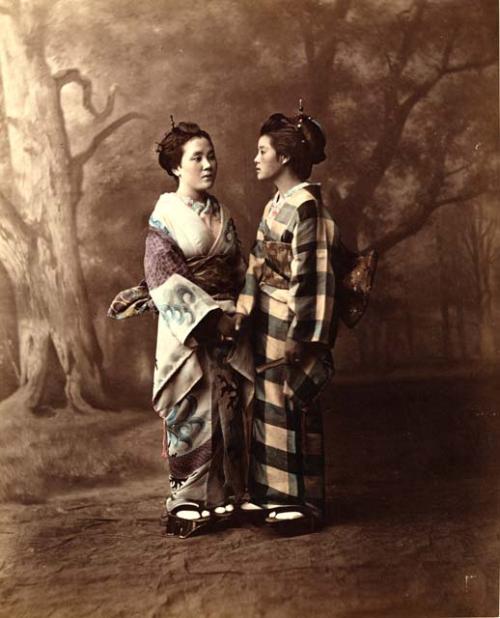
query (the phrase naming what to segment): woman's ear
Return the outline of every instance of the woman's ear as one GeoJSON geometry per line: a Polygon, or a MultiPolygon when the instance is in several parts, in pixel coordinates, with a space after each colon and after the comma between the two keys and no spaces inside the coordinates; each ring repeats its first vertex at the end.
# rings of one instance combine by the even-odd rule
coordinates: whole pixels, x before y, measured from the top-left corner
{"type": "Polygon", "coordinates": [[[290,160],[290,158],[289,156],[284,154],[280,154],[278,158],[279,162],[283,165],[287,164],[290,160]]]}
{"type": "Polygon", "coordinates": [[[178,168],[172,169],[173,176],[174,175],[178,180],[181,177],[180,166],[176,167],[178,168]]]}

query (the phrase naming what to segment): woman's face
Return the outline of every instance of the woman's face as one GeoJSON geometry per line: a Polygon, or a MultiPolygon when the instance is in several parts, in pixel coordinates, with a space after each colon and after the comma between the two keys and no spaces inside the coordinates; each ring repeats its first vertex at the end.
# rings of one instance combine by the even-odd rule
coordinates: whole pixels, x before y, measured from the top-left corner
{"type": "Polygon", "coordinates": [[[183,154],[180,164],[174,171],[179,181],[179,187],[187,192],[196,193],[203,193],[211,188],[215,182],[217,170],[217,162],[213,146],[209,140],[204,137],[194,137],[183,145],[183,154]]]}
{"type": "Polygon", "coordinates": [[[256,167],[257,176],[258,180],[275,180],[282,171],[287,159],[281,155],[279,157],[272,144],[271,138],[267,135],[262,135],[258,141],[258,149],[257,154],[254,160],[256,167]]]}

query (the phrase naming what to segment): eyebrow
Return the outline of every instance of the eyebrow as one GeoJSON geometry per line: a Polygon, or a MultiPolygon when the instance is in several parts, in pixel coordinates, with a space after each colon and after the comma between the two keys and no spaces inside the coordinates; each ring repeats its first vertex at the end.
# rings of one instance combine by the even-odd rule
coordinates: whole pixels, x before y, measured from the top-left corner
{"type": "MultiPolygon", "coordinates": [[[[202,151],[196,151],[190,156],[195,156],[202,155],[205,153],[202,151]]],[[[215,154],[215,153],[214,149],[212,149],[208,151],[207,154],[215,154]]]]}

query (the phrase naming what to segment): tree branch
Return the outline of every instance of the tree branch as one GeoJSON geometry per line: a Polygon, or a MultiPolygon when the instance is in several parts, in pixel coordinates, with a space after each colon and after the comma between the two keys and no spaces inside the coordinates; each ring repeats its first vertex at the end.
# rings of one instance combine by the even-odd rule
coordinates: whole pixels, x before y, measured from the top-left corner
{"type": "Polygon", "coordinates": [[[445,172],[445,178],[450,178],[450,177],[460,173],[461,172],[472,167],[472,163],[468,163],[449,171],[445,172]]]}
{"type": "Polygon", "coordinates": [[[413,51],[415,38],[421,25],[425,8],[426,10],[427,0],[416,0],[409,12],[412,16],[404,28],[403,37],[396,58],[394,69],[399,77],[407,65],[413,51]]]}
{"type": "Polygon", "coordinates": [[[380,255],[391,249],[402,241],[418,233],[423,227],[433,213],[443,206],[454,203],[457,204],[464,203],[476,198],[485,192],[484,188],[483,190],[472,191],[438,200],[433,200],[421,203],[419,210],[405,221],[402,222],[370,245],[367,249],[375,249],[380,255]]]}
{"type": "Polygon", "coordinates": [[[498,63],[498,59],[495,57],[492,57],[481,60],[476,60],[453,65],[449,65],[443,68],[441,72],[443,76],[445,75],[472,70],[480,70],[494,65],[498,63]]]}
{"type": "Polygon", "coordinates": [[[93,95],[93,88],[92,81],[88,78],[82,75],[79,69],[75,68],[59,71],[53,77],[60,91],[66,84],[72,83],[76,83],[82,87],[82,106],[98,120],[103,120],[108,117],[113,113],[117,88],[116,84],[112,85],[109,92],[106,104],[101,113],[97,110],[92,101],[93,95]]]}
{"type": "Polygon", "coordinates": [[[435,76],[425,81],[416,88],[401,104],[401,109],[408,115],[411,110],[420,100],[424,98],[433,87],[444,77],[451,74],[473,70],[480,70],[492,66],[499,61],[495,58],[486,58],[488,59],[472,61],[451,66],[449,65],[441,67],[435,76]]]}
{"type": "Polygon", "coordinates": [[[461,203],[469,201],[478,197],[486,192],[486,188],[482,188],[474,191],[465,192],[461,194],[452,196],[439,200],[435,201],[436,208],[449,204],[456,203],[461,203]]]}
{"type": "Polygon", "coordinates": [[[441,62],[434,75],[420,84],[399,104],[397,98],[398,84],[401,71],[411,54],[408,44],[412,40],[426,5],[426,0],[419,0],[416,5],[416,12],[406,31],[397,59],[389,73],[385,90],[385,123],[381,134],[369,158],[361,167],[359,175],[344,202],[344,208],[348,211],[360,213],[371,198],[393,160],[409,116],[413,109],[438,83],[442,78],[449,74],[485,68],[496,63],[496,59],[492,58],[471,61],[450,66],[449,62],[457,32],[453,31],[447,41],[442,54],[441,62]]]}
{"type": "Polygon", "coordinates": [[[118,129],[125,124],[135,119],[146,119],[145,115],[135,112],[131,112],[126,114],[114,121],[94,136],[88,148],[73,157],[73,164],[77,166],[82,167],[92,156],[96,151],[100,144],[104,141],[118,129]]]}

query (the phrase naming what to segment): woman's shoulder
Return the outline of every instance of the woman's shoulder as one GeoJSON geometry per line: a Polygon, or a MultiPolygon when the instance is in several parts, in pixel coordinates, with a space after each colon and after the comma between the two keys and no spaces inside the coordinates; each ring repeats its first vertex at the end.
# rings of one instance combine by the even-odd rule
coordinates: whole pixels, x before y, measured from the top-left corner
{"type": "Polygon", "coordinates": [[[321,185],[318,183],[304,183],[289,193],[291,194],[286,195],[286,201],[291,204],[299,206],[303,203],[308,201],[321,202],[321,185]]]}
{"type": "Polygon", "coordinates": [[[286,203],[291,206],[300,220],[312,217],[316,217],[322,212],[322,205],[321,194],[319,185],[308,184],[297,189],[290,195],[285,198],[286,203]]]}
{"type": "Polygon", "coordinates": [[[168,234],[171,234],[170,229],[170,220],[172,213],[172,205],[176,204],[178,200],[175,193],[162,193],[156,202],[152,212],[149,218],[149,226],[168,234]]]}
{"type": "Polygon", "coordinates": [[[161,194],[160,194],[155,204],[153,209],[153,213],[156,212],[159,214],[163,212],[170,206],[175,203],[179,201],[177,195],[172,192],[166,192],[161,194]]]}

